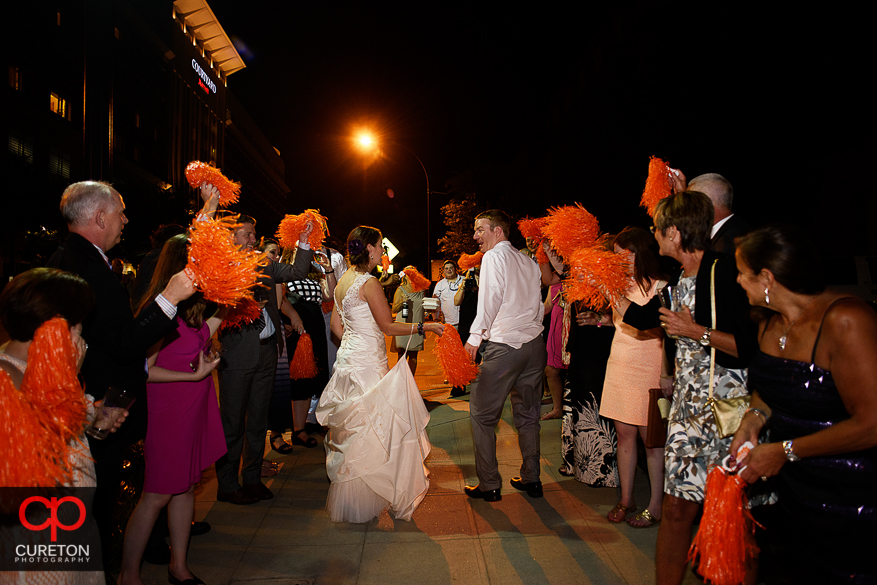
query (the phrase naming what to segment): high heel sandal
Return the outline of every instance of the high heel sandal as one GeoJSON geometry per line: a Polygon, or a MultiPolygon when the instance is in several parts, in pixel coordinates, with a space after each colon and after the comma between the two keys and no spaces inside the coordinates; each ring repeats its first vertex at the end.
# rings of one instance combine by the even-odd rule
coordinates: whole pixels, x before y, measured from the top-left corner
{"type": "Polygon", "coordinates": [[[634,513],[637,509],[635,505],[630,506],[626,506],[619,502],[615,506],[607,515],[607,519],[611,522],[616,523],[620,523],[624,521],[628,513],[634,513]]]}
{"type": "Polygon", "coordinates": [[[304,429],[297,431],[293,431],[291,438],[291,444],[296,445],[302,446],[306,448],[312,448],[317,446],[317,441],[313,438],[309,436],[305,439],[301,439],[299,436],[301,433],[305,433],[304,429]]]}
{"type": "Polygon", "coordinates": [[[286,455],[292,453],[293,449],[291,445],[286,442],[281,434],[275,434],[270,437],[270,442],[272,450],[281,454],[286,455]],[[275,445],[275,440],[280,439],[283,444],[279,447],[275,445]]]}

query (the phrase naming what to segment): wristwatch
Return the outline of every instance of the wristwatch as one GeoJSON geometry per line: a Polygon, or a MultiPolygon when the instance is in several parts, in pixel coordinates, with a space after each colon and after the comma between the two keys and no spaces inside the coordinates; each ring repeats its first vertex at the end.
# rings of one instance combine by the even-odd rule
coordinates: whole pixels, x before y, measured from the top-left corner
{"type": "Polygon", "coordinates": [[[785,454],[788,461],[792,462],[796,462],[801,459],[794,453],[793,448],[793,440],[786,440],[782,442],[782,446],[785,454]]]}
{"type": "Polygon", "coordinates": [[[709,327],[705,327],[705,330],[698,342],[704,347],[709,346],[710,342],[711,334],[713,330],[709,327]]]}

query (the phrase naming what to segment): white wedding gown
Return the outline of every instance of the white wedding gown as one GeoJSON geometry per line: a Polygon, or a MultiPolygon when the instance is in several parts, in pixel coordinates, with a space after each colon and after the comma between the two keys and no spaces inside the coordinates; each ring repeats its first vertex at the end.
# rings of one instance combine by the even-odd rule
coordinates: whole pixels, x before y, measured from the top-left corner
{"type": "Polygon", "coordinates": [[[430,417],[404,357],[388,372],[385,338],[374,319],[367,302],[360,299],[359,291],[370,275],[362,274],[355,279],[341,303],[335,305],[342,320],[344,331],[332,377],[323,392],[316,411],[318,422],[330,428],[325,440],[327,455],[327,472],[331,483],[326,506],[333,522],[367,523],[388,507],[396,518],[408,521],[425,496],[429,486],[428,474],[424,462],[431,448],[425,429],[430,417]]]}

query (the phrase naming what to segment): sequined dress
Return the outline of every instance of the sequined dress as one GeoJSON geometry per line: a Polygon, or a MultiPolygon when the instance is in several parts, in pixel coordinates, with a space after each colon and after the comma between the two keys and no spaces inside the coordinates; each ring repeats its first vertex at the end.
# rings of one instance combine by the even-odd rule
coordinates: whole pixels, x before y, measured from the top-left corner
{"type": "MultiPolygon", "coordinates": [[[[865,451],[807,458],[783,465],[778,478],[779,502],[790,522],[801,526],[799,531],[788,525],[790,534],[804,535],[794,554],[797,563],[813,563],[815,569],[831,575],[832,582],[871,583],[877,581],[877,573],[872,562],[874,535],[877,528],[877,447],[865,451]]],[[[785,359],[758,352],[750,363],[749,378],[750,389],[758,393],[771,409],[770,429],[772,442],[794,439],[822,430],[849,418],[830,372],[810,363],[785,359]]]]}

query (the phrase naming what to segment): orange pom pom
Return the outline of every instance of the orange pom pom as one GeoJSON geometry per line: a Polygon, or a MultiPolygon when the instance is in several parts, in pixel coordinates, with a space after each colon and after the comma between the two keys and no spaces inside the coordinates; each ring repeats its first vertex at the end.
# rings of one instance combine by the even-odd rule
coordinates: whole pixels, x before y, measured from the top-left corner
{"type": "Polygon", "coordinates": [[[321,303],[321,307],[323,314],[330,314],[332,311],[334,307],[334,300],[327,300],[329,301],[324,301],[321,303]]]}
{"type": "Polygon", "coordinates": [[[0,448],[5,455],[0,467],[0,486],[34,486],[47,487],[69,482],[71,475],[67,460],[68,444],[71,440],[78,440],[86,421],[86,401],[76,375],[77,351],[72,341],[67,321],[57,316],[38,327],[28,353],[28,367],[24,375],[20,391],[16,390],[5,372],[0,373],[0,410],[3,414],[0,429],[0,448]]]}
{"type": "Polygon", "coordinates": [[[654,217],[655,208],[658,202],[672,194],[672,185],[670,177],[670,167],[661,159],[657,157],[650,157],[648,175],[642,196],[640,205],[646,209],[650,217],[654,217]]]}
{"type": "Polygon", "coordinates": [[[43,421],[51,425],[61,437],[65,445],[72,437],[78,437],[82,431],[86,415],[86,401],[77,377],[77,351],[72,341],[67,321],[59,316],[45,322],[36,330],[32,343],[28,350],[28,367],[22,380],[22,390],[33,405],[44,412],[47,418],[43,421]]]}
{"type": "Polygon", "coordinates": [[[693,561],[699,558],[699,571],[706,581],[718,585],[736,585],[744,582],[746,558],[756,556],[759,551],[754,539],[755,524],[748,507],[748,498],[745,492],[747,485],[737,474],[729,475],[727,471],[720,466],[715,466],[709,473],[707,479],[703,515],[698,532],[692,542],[689,552],[689,560],[693,561]]]}
{"type": "Polygon", "coordinates": [[[67,445],[60,435],[56,434],[54,426],[45,424],[43,420],[48,413],[44,409],[33,406],[23,392],[16,389],[5,371],[0,370],[0,449],[4,455],[0,463],[0,487],[50,487],[70,482],[71,476],[66,459],[67,445]]]}
{"type": "Polygon", "coordinates": [[[308,237],[307,241],[312,250],[318,250],[322,247],[324,239],[328,235],[327,218],[321,215],[318,210],[309,209],[298,215],[286,215],[277,228],[276,237],[283,248],[295,248],[298,244],[300,234],[307,229],[308,223],[312,223],[313,228],[308,237]]]}
{"type": "Polygon", "coordinates": [[[458,261],[458,265],[461,271],[465,272],[481,264],[484,254],[479,251],[474,254],[461,254],[461,255],[458,261]]]}
{"type": "Polygon", "coordinates": [[[238,202],[241,184],[230,180],[223,175],[217,167],[198,161],[193,161],[188,164],[185,171],[186,177],[191,187],[196,188],[200,187],[202,182],[206,182],[211,184],[219,190],[220,194],[219,201],[219,205],[225,207],[238,202]]]}
{"type": "Polygon", "coordinates": [[[294,355],[289,364],[290,370],[290,378],[294,380],[314,378],[319,371],[314,354],[312,341],[309,333],[303,333],[300,337],[296,346],[294,355]]]}
{"type": "Polygon", "coordinates": [[[585,209],[580,203],[572,205],[551,209],[545,225],[542,230],[543,236],[550,240],[551,246],[563,259],[569,259],[576,250],[594,245],[600,233],[599,224],[596,217],[585,209]]]}
{"type": "Polygon", "coordinates": [[[389,272],[390,264],[390,260],[387,254],[383,254],[381,258],[382,268],[382,269],[384,273],[388,273],[389,272]]]}
{"type": "Polygon", "coordinates": [[[594,310],[600,310],[606,306],[606,301],[613,305],[629,286],[628,262],[625,257],[605,250],[601,247],[593,246],[575,251],[568,260],[570,276],[564,280],[564,293],[569,301],[580,301],[594,310]]]}
{"type": "Polygon", "coordinates": [[[474,363],[466,352],[459,334],[453,326],[446,324],[442,336],[437,338],[433,351],[439,362],[447,380],[455,387],[462,387],[468,384],[477,377],[480,368],[474,363]]]}
{"type": "Polygon", "coordinates": [[[408,278],[411,284],[412,292],[419,292],[427,290],[432,283],[414,267],[409,265],[402,271],[408,278]]]}
{"type": "Polygon", "coordinates": [[[261,309],[258,302],[248,296],[240,300],[226,315],[219,327],[220,331],[227,329],[240,327],[251,323],[257,319],[261,313],[261,309]]]}
{"type": "Polygon", "coordinates": [[[204,218],[193,223],[189,231],[189,241],[188,245],[189,261],[188,266],[194,273],[196,286],[201,290],[206,299],[225,305],[234,305],[241,299],[251,295],[250,291],[258,285],[259,274],[258,268],[267,264],[268,260],[264,254],[251,250],[241,250],[233,240],[233,230],[237,227],[236,218],[225,217],[217,219],[204,218]]]}
{"type": "Polygon", "coordinates": [[[544,217],[535,219],[525,218],[518,221],[518,227],[524,237],[529,239],[536,244],[536,258],[538,263],[543,264],[549,263],[549,260],[542,247],[542,242],[546,239],[543,231],[548,222],[549,217],[544,217]]]}

